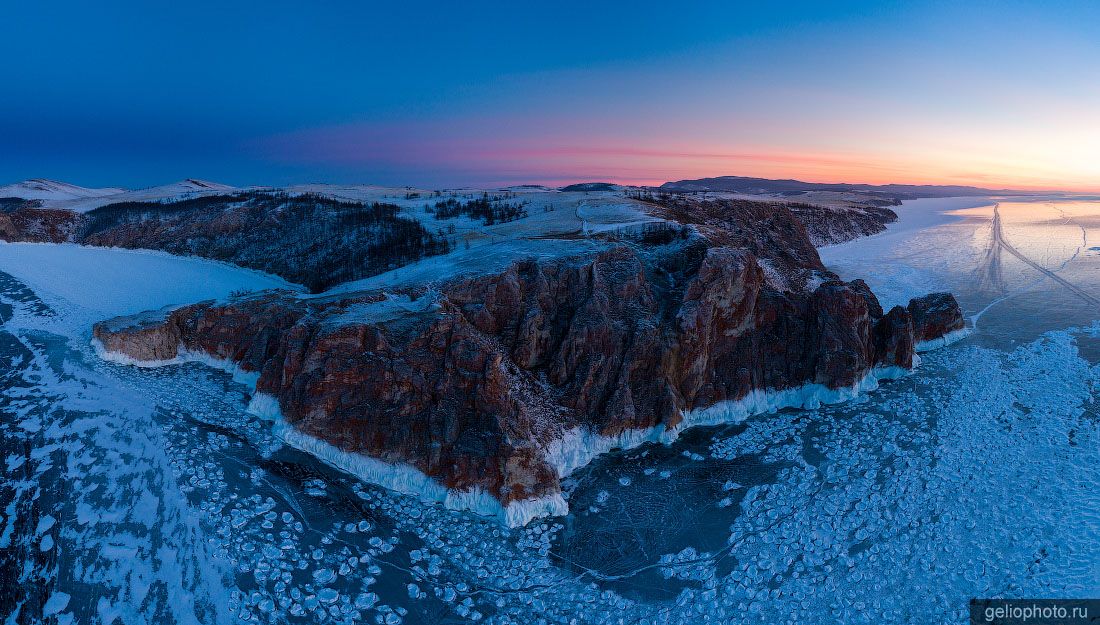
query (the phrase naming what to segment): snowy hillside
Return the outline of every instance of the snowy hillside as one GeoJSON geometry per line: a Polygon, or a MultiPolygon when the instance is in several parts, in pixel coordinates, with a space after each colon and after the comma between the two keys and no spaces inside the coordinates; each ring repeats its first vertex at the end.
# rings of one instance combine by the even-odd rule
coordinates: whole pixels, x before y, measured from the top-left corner
{"type": "Polygon", "coordinates": [[[275,274],[317,292],[383,274],[382,283],[403,283],[414,276],[441,278],[496,269],[527,256],[551,257],[628,234],[633,237],[661,218],[651,215],[645,203],[618,192],[565,192],[540,188],[509,190],[452,189],[435,191],[363,185],[311,185],[239,189],[192,179],[178,183],[93,198],[35,203],[16,201],[16,206],[0,215],[0,239],[10,241],[73,243],[94,246],[160,250],[179,255],[211,258],[275,274]]]}
{"type": "MultiPolygon", "coordinates": [[[[444,280],[457,275],[496,271],[523,257],[546,258],[607,245],[610,240],[639,234],[666,217],[653,211],[658,196],[603,183],[590,183],[555,189],[524,185],[501,189],[426,189],[369,185],[302,184],[285,187],[236,187],[187,178],[176,183],[134,190],[86,190],[51,182],[52,199],[42,199],[40,209],[56,209],[51,222],[42,224],[46,211],[24,208],[7,216],[11,224],[0,223],[0,238],[11,241],[72,242],[96,246],[152,249],[216,259],[275,274],[319,293],[444,280]]],[[[776,198],[720,198],[713,192],[707,200],[780,203],[796,213],[817,245],[836,243],[881,231],[895,216],[889,209],[844,198],[829,198],[820,204],[794,203],[776,198]]]]}
{"type": "Polygon", "coordinates": [[[32,200],[41,200],[48,203],[69,201],[110,196],[125,192],[122,188],[87,188],[62,182],[45,179],[30,179],[20,182],[0,187],[0,197],[14,197],[32,200]]]}
{"type": "MultiPolygon", "coordinates": [[[[448,279],[460,275],[476,275],[497,271],[522,258],[546,259],[604,248],[618,235],[638,231],[648,224],[663,222],[661,218],[651,215],[643,204],[613,192],[586,194],[539,190],[526,190],[516,194],[517,200],[523,203],[528,216],[516,220],[489,225],[465,216],[442,218],[424,209],[424,199],[388,199],[403,208],[403,214],[417,220],[430,230],[445,228],[455,243],[450,253],[425,259],[364,279],[345,283],[333,288],[332,292],[345,293],[363,289],[390,288],[448,279]]],[[[460,199],[476,198],[481,192],[455,192],[460,199]]]]}
{"type": "Polygon", "coordinates": [[[187,179],[168,184],[133,190],[118,188],[91,189],[65,183],[41,179],[32,179],[0,188],[0,197],[16,197],[31,200],[41,200],[43,208],[65,209],[83,213],[108,204],[123,202],[142,201],[153,201],[209,195],[214,195],[235,190],[236,188],[228,185],[195,179],[187,179]]]}

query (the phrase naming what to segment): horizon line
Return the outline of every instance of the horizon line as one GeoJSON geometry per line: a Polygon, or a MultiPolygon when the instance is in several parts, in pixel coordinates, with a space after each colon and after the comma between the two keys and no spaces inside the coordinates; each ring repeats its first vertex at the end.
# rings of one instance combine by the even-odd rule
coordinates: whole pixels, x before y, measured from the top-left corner
{"type": "Polygon", "coordinates": [[[812,176],[775,178],[734,174],[726,174],[673,179],[621,176],[617,175],[581,177],[548,173],[545,177],[535,176],[481,183],[454,184],[440,185],[433,187],[408,184],[367,181],[342,182],[332,179],[306,179],[280,184],[261,183],[241,184],[224,183],[207,177],[187,176],[165,182],[141,186],[120,186],[112,184],[76,184],[63,179],[40,176],[22,179],[0,185],[0,189],[33,181],[42,181],[74,186],[87,189],[120,189],[124,191],[136,191],[190,181],[223,184],[239,188],[276,188],[307,185],[358,186],[426,190],[449,189],[489,189],[515,187],[527,185],[542,186],[550,188],[589,183],[606,183],[620,186],[657,189],[665,184],[690,181],[729,178],[778,182],[792,182],[810,184],[880,187],[898,186],[919,187],[955,187],[994,192],[1032,192],[1078,194],[1089,194],[1100,193],[1100,187],[1079,187],[1073,186],[1059,187],[1036,185],[984,186],[954,182],[906,182],[902,181],[878,182],[853,182],[812,176]]]}

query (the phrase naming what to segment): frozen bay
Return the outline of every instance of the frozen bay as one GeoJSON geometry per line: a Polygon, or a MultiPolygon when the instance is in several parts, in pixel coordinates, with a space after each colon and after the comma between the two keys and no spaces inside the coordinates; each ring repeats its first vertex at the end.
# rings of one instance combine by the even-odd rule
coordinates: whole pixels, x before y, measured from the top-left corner
{"type": "MultiPolygon", "coordinates": [[[[1085,201],[1040,198],[1027,201],[918,201],[899,208],[903,220],[885,233],[821,251],[827,265],[846,279],[864,277],[888,306],[933,289],[953,290],[977,329],[970,338],[927,355],[917,372],[847,404],[754,417],[738,425],[689,429],[677,442],[606,455],[570,478],[568,496],[572,514],[511,530],[470,514],[444,510],[355,480],[276,440],[267,424],[246,413],[247,390],[225,373],[195,363],[145,370],[99,361],[86,342],[87,319],[133,310],[96,308],[127,299],[78,279],[54,279],[40,267],[7,260],[0,276],[6,319],[0,338],[3,372],[0,432],[0,578],[28,590],[0,611],[26,623],[49,617],[65,622],[516,622],[830,622],[905,623],[962,622],[970,596],[1095,596],[1100,589],[1100,308],[1100,205],[1085,201]]],[[[157,281],[139,263],[100,261],[145,277],[140,309],[264,286],[236,274],[210,279],[217,288],[155,297],[157,281]]],[[[212,270],[181,259],[170,261],[184,277],[212,270]]]]}

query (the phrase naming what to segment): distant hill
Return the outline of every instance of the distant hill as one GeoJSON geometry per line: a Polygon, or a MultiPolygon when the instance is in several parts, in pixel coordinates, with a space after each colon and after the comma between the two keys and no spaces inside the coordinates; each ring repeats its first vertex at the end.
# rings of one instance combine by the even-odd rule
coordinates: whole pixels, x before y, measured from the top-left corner
{"type": "Polygon", "coordinates": [[[191,178],[173,183],[129,191],[121,188],[106,188],[98,189],[81,187],[67,183],[43,179],[32,179],[0,187],[0,198],[13,198],[38,201],[40,206],[44,208],[70,210],[83,213],[108,204],[124,202],[165,200],[204,195],[214,195],[236,191],[234,187],[227,185],[191,178]]]}
{"type": "Polygon", "coordinates": [[[117,188],[87,188],[67,183],[46,179],[36,178],[0,187],[0,197],[20,198],[26,200],[62,201],[101,197],[122,193],[125,189],[117,188]]]}
{"type": "Polygon", "coordinates": [[[970,186],[948,185],[917,185],[895,184],[879,185],[840,183],[814,183],[790,179],[780,180],[734,176],[715,177],[664,183],[659,189],[676,192],[715,191],[750,194],[772,194],[791,195],[814,191],[855,192],[900,199],[913,199],[918,198],[1022,194],[1022,192],[1007,190],[995,190],[970,186]]]}
{"type": "Polygon", "coordinates": [[[587,182],[568,185],[559,189],[564,192],[588,192],[613,191],[621,189],[621,186],[614,183],[606,182],[587,182]]]}

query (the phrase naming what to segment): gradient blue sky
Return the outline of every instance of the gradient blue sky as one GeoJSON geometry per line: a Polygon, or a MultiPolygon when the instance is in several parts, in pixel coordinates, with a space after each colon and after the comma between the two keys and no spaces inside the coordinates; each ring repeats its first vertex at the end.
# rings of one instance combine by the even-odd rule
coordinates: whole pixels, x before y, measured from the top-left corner
{"type": "Polygon", "coordinates": [[[722,174],[878,182],[929,182],[1100,190],[1100,5],[1095,3],[931,2],[725,3],[462,3],[272,2],[32,2],[7,6],[0,32],[0,183],[45,176],[91,186],[146,186],[192,176],[240,185],[318,181],[445,186],[604,179],[643,182],[722,174]]]}

